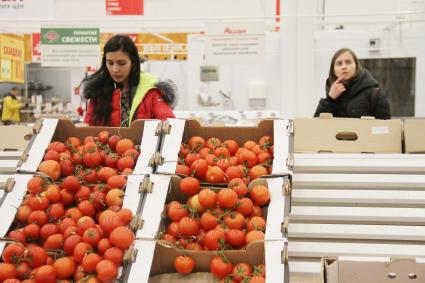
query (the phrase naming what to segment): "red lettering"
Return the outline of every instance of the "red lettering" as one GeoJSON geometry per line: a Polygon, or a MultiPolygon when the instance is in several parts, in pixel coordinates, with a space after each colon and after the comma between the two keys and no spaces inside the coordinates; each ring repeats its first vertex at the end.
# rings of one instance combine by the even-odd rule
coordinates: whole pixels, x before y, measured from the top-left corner
{"type": "Polygon", "coordinates": [[[5,55],[9,55],[15,57],[21,57],[22,53],[22,50],[17,49],[12,47],[4,46],[3,51],[3,52],[5,55]]]}
{"type": "Polygon", "coordinates": [[[226,27],[224,30],[224,34],[245,34],[247,33],[246,29],[233,29],[226,27]]]}

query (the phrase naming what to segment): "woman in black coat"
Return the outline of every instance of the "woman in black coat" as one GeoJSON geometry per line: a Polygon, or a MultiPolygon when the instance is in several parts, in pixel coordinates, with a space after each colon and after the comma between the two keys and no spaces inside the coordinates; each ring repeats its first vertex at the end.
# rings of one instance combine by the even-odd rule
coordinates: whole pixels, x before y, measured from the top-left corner
{"type": "Polygon", "coordinates": [[[371,75],[369,71],[363,68],[354,52],[346,47],[337,51],[332,58],[329,75],[326,81],[326,98],[321,99],[314,115],[316,118],[322,113],[332,113],[334,117],[360,118],[362,116],[373,116],[377,119],[391,119],[389,102],[379,87],[378,81],[371,75]]]}

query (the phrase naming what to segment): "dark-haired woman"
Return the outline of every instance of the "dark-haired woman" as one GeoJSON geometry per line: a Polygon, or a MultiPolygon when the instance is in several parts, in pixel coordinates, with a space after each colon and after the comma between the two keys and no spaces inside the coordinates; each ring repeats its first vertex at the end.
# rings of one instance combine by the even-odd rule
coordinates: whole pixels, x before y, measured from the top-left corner
{"type": "Polygon", "coordinates": [[[83,89],[84,97],[89,100],[84,122],[92,126],[101,126],[124,127],[129,126],[132,121],[139,119],[159,119],[163,120],[175,117],[172,110],[176,100],[176,97],[174,85],[169,82],[159,82],[153,75],[146,73],[141,73],[140,68],[140,61],[137,48],[134,43],[128,36],[122,35],[116,35],[109,39],[105,44],[101,67],[98,71],[83,80],[83,89]]]}
{"type": "Polygon", "coordinates": [[[377,119],[391,119],[389,100],[388,101],[379,85],[378,81],[365,69],[361,65],[357,57],[353,51],[347,48],[344,48],[337,51],[332,58],[329,75],[326,81],[326,98],[321,99],[314,115],[316,118],[322,113],[332,113],[334,117],[360,118],[362,116],[373,116],[377,119]]]}

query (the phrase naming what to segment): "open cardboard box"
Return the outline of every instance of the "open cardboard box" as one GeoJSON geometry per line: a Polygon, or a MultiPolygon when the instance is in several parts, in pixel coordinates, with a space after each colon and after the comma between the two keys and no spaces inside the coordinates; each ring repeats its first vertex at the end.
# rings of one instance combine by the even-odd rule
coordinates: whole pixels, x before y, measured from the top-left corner
{"type": "Polygon", "coordinates": [[[234,139],[241,146],[248,140],[258,141],[263,135],[268,135],[273,137],[274,151],[273,170],[271,175],[287,175],[292,173],[288,165],[289,154],[292,150],[291,138],[292,132],[292,123],[288,120],[260,120],[257,125],[252,127],[238,126],[203,126],[196,120],[172,119],[168,119],[169,131],[163,138],[162,144],[160,149],[164,164],[160,164],[157,169],[156,173],[174,174],[176,169],[178,154],[182,142],[187,142],[190,137],[195,136],[200,136],[206,139],[212,137],[216,137],[223,141],[227,139],[234,139]]]}
{"type": "MultiPolygon", "coordinates": [[[[131,266],[130,271],[126,279],[128,283],[136,283],[143,282],[158,283],[169,282],[178,283],[219,282],[210,272],[209,264],[211,260],[217,253],[213,251],[185,251],[184,254],[192,257],[195,261],[195,267],[193,271],[190,275],[184,276],[177,274],[173,264],[175,257],[181,254],[179,250],[164,243],[146,240],[136,240],[134,246],[137,250],[136,260],[131,266]]],[[[282,256],[284,249],[284,241],[259,241],[251,243],[245,250],[228,250],[224,251],[225,256],[234,264],[241,262],[245,262],[251,265],[266,264],[266,282],[288,283],[288,272],[287,264],[283,261],[282,256]]]]}
{"type": "MultiPolygon", "coordinates": [[[[188,197],[179,190],[181,179],[178,175],[167,176],[151,175],[150,177],[158,183],[152,185],[152,193],[148,193],[142,215],[142,219],[149,219],[151,234],[139,233],[136,236],[146,238],[153,238],[166,229],[167,220],[165,216],[165,205],[175,200],[186,204],[188,197]],[[168,185],[164,178],[170,178],[168,185]],[[153,231],[157,227],[157,232],[154,236],[153,231]],[[156,219],[157,224],[153,223],[153,219],[156,219]]],[[[284,236],[282,230],[282,225],[285,221],[285,217],[289,215],[290,197],[285,194],[289,193],[287,187],[289,182],[288,177],[281,177],[266,179],[261,178],[253,181],[249,184],[249,189],[257,185],[264,185],[269,188],[270,196],[270,201],[268,205],[264,207],[264,213],[266,220],[265,240],[283,240],[284,236]],[[273,217],[267,217],[267,215],[273,215],[273,217]]],[[[219,190],[223,188],[208,187],[212,189],[219,190]]]]}
{"type": "Polygon", "coordinates": [[[391,120],[387,120],[344,118],[334,118],[331,116],[320,118],[296,118],[294,122],[294,152],[299,153],[382,153],[402,153],[402,142],[401,121],[396,119],[391,120]]]}
{"type": "Polygon", "coordinates": [[[405,153],[425,153],[425,119],[406,119],[403,124],[405,153]]]}
{"type": "Polygon", "coordinates": [[[411,258],[379,258],[357,257],[341,257],[337,258],[322,258],[322,265],[323,283],[362,283],[366,282],[381,283],[386,283],[425,282],[425,258],[419,258],[415,259],[411,258]]]}
{"type": "Polygon", "coordinates": [[[50,141],[64,141],[69,137],[74,136],[82,139],[89,135],[96,136],[100,132],[106,130],[112,134],[116,134],[122,137],[131,139],[136,145],[140,145],[141,153],[135,166],[133,174],[147,174],[153,172],[153,168],[149,166],[149,161],[157,150],[159,145],[159,137],[155,135],[157,126],[161,122],[158,120],[138,120],[133,122],[130,127],[126,128],[108,127],[76,127],[70,120],[52,119],[44,119],[37,122],[33,128],[34,134],[29,145],[23,154],[19,171],[24,172],[32,172],[36,171],[44,155],[50,141]]]}

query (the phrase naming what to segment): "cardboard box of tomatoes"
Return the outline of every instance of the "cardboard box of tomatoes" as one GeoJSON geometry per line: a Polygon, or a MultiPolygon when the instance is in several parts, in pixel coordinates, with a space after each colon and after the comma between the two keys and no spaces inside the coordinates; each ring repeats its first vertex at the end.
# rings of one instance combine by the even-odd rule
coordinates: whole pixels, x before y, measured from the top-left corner
{"type": "MultiPolygon", "coordinates": [[[[136,240],[135,247],[138,251],[136,260],[132,265],[129,278],[147,278],[160,274],[177,272],[172,261],[180,254],[192,254],[198,267],[193,272],[208,272],[211,259],[221,250],[235,263],[249,261],[251,265],[269,262],[270,266],[284,267],[281,259],[284,248],[285,236],[282,231],[282,224],[289,213],[289,197],[285,194],[289,179],[285,177],[262,179],[256,179],[247,185],[240,179],[236,179],[227,186],[210,186],[202,185],[195,177],[188,177],[182,178],[175,175],[152,175],[148,176],[130,176],[128,180],[127,191],[134,192],[140,187],[146,194],[142,203],[143,209],[141,216],[143,224],[142,230],[136,232],[136,237],[143,240],[136,240]]],[[[124,206],[136,198],[129,196],[124,202],[124,206]]],[[[270,277],[285,273],[283,268],[281,273],[270,272],[270,277]]],[[[193,280],[200,280],[198,276],[205,276],[197,274],[193,280]]],[[[187,280],[192,277],[183,277],[187,280]]]]}
{"type": "MultiPolygon", "coordinates": [[[[249,174],[253,171],[255,175],[290,175],[292,171],[290,153],[292,149],[292,122],[288,120],[260,120],[257,125],[252,127],[236,126],[202,126],[197,120],[167,119],[168,126],[164,132],[160,149],[161,159],[156,172],[160,174],[171,174],[175,173],[178,165],[183,165],[190,168],[193,162],[200,159],[207,161],[208,165],[216,167],[212,170],[221,171],[225,174],[229,167],[240,165],[246,169],[244,173],[249,174]]],[[[235,171],[232,167],[230,170],[235,171]]]]}
{"type": "Polygon", "coordinates": [[[34,134],[28,146],[24,152],[20,163],[18,167],[18,172],[35,172],[43,158],[45,151],[48,147],[49,143],[53,141],[66,142],[69,137],[76,137],[82,140],[88,136],[92,136],[97,137],[99,133],[106,131],[110,134],[109,139],[113,136],[132,140],[136,147],[140,149],[140,155],[134,169],[134,174],[148,174],[153,172],[153,168],[150,164],[150,160],[154,154],[158,150],[159,142],[159,137],[157,134],[157,128],[160,123],[160,120],[139,120],[132,123],[130,127],[126,128],[98,127],[76,127],[70,120],[56,119],[44,119],[38,121],[33,128],[34,134]]]}
{"type": "Polygon", "coordinates": [[[246,250],[226,250],[221,252],[205,251],[182,250],[174,247],[163,241],[136,240],[134,246],[138,251],[135,262],[131,264],[127,279],[127,282],[147,282],[151,283],[166,282],[180,283],[187,282],[191,283],[200,282],[218,282],[226,278],[236,280],[233,282],[251,282],[266,282],[289,283],[289,275],[288,266],[283,255],[285,250],[285,241],[274,241],[252,242],[246,250]]]}

